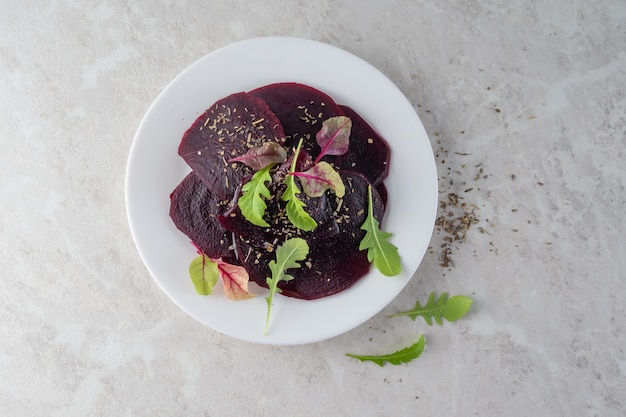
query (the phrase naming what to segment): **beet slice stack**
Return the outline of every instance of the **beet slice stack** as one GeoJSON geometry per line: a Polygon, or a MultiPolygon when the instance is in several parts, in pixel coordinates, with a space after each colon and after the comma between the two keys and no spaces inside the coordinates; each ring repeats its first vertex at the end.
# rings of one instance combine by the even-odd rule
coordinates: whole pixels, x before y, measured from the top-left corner
{"type": "MultiPolygon", "coordinates": [[[[381,223],[385,211],[386,193],[384,182],[389,170],[390,149],[386,141],[351,108],[338,105],[326,94],[312,87],[295,83],[280,83],[266,86],[248,92],[236,93],[218,101],[197,118],[182,138],[179,153],[192,169],[171,194],[170,215],[175,225],[202,251],[210,257],[246,267],[251,280],[264,287],[270,274],[268,263],[275,258],[274,249],[288,238],[296,236],[304,238],[309,245],[309,256],[300,268],[289,271],[294,280],[278,283],[283,295],[297,298],[314,299],[338,293],[353,285],[370,270],[366,252],[357,249],[364,233],[360,228],[366,217],[368,205],[367,186],[372,185],[374,215],[381,223]],[[325,119],[343,115],[349,116],[353,124],[348,154],[337,156],[326,155],[322,158],[336,167],[346,187],[346,195],[339,199],[331,190],[320,197],[312,198],[301,192],[299,197],[305,202],[307,211],[319,224],[312,232],[304,232],[291,226],[285,215],[284,203],[280,198],[284,186],[279,180],[268,184],[273,196],[268,200],[265,218],[271,226],[267,228],[253,225],[244,218],[236,203],[242,186],[255,173],[243,164],[229,162],[232,158],[245,154],[250,148],[268,141],[280,142],[286,148],[294,147],[303,138],[303,153],[315,158],[321,151],[314,137],[325,119]]],[[[274,174],[275,179],[285,174],[279,169],[274,174]]]]}

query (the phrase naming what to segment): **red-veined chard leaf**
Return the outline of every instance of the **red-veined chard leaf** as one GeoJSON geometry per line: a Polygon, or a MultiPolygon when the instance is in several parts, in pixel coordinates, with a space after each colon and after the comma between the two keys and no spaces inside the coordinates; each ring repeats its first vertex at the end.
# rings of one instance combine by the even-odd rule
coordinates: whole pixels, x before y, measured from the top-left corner
{"type": "Polygon", "coordinates": [[[284,162],[287,158],[287,152],[278,142],[265,142],[260,146],[252,147],[244,154],[238,157],[230,159],[229,162],[241,162],[257,171],[271,164],[278,164],[284,162]]]}
{"type": "Polygon", "coordinates": [[[249,275],[245,268],[241,266],[229,264],[219,260],[218,265],[219,278],[221,278],[226,296],[232,300],[243,300],[256,297],[256,295],[248,291],[249,275]]]}
{"type": "Polygon", "coordinates": [[[243,216],[254,225],[265,227],[269,227],[269,224],[263,219],[267,206],[264,199],[269,199],[271,194],[265,183],[271,181],[270,170],[274,164],[270,164],[255,173],[251,179],[247,183],[243,185],[242,190],[243,195],[239,198],[237,203],[243,216]]]}
{"type": "Polygon", "coordinates": [[[295,172],[291,174],[297,176],[300,180],[303,190],[309,197],[321,197],[328,188],[334,190],[336,195],[341,198],[345,195],[345,187],[339,174],[329,163],[322,161],[315,165],[307,171],[301,172],[295,172]]]}
{"type": "Polygon", "coordinates": [[[352,123],[351,119],[345,116],[336,116],[325,120],[322,124],[322,127],[316,135],[316,140],[321,149],[319,154],[315,161],[316,165],[324,155],[341,155],[347,152],[349,147],[349,140],[352,123]]]}
{"type": "Polygon", "coordinates": [[[191,261],[189,268],[189,274],[196,291],[200,295],[210,295],[218,279],[218,271],[217,264],[206,255],[204,253],[200,252],[199,256],[191,261]]]}

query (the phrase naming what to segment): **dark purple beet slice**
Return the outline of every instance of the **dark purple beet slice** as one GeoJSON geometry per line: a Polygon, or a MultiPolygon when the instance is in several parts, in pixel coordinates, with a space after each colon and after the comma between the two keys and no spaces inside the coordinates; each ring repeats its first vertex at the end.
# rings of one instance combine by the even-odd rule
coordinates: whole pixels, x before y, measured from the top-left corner
{"type": "Polygon", "coordinates": [[[205,185],[194,172],[190,172],[170,195],[170,216],[178,229],[190,238],[193,243],[204,253],[214,259],[222,258],[227,262],[236,262],[232,245],[232,234],[224,229],[216,218],[229,207],[229,202],[218,198],[215,194],[211,193],[205,185]]]}
{"type": "Polygon", "coordinates": [[[296,146],[300,138],[304,138],[303,148],[315,158],[319,153],[320,149],[315,140],[316,133],[320,130],[322,122],[331,117],[344,115],[342,109],[326,94],[312,87],[297,83],[275,83],[250,91],[249,94],[263,99],[280,120],[287,139],[286,146],[296,146]]]}
{"type": "Polygon", "coordinates": [[[352,124],[349,149],[346,154],[337,158],[338,168],[351,170],[362,173],[371,182],[376,186],[383,183],[389,172],[389,165],[391,150],[386,140],[379,135],[364,119],[350,107],[341,105],[341,108],[347,117],[351,118],[352,124]]]}
{"type": "Polygon", "coordinates": [[[280,122],[263,100],[245,93],[236,93],[218,101],[201,115],[196,120],[183,136],[178,152],[210,190],[221,199],[230,199],[241,182],[243,177],[251,172],[251,169],[240,163],[233,164],[228,162],[232,158],[245,154],[250,147],[257,146],[268,141],[284,142],[284,134],[280,122]]]}
{"type": "MultiPolygon", "coordinates": [[[[370,267],[366,252],[357,249],[365,233],[360,228],[366,218],[368,205],[367,194],[368,180],[359,173],[342,171],[341,175],[346,187],[346,194],[343,199],[327,198],[332,208],[339,230],[337,234],[330,238],[318,241],[310,240],[311,233],[301,233],[300,236],[306,239],[310,249],[309,256],[299,269],[289,270],[294,280],[278,283],[283,295],[297,298],[310,299],[320,298],[340,292],[353,285],[369,271],[370,267]]],[[[273,251],[267,251],[265,247],[254,245],[251,241],[235,237],[236,253],[243,266],[248,270],[251,280],[262,286],[266,287],[265,279],[270,275],[268,264],[274,257],[273,251]]],[[[373,187],[374,209],[375,217],[381,221],[384,209],[382,200],[373,187]]],[[[284,242],[285,237],[277,244],[284,242]]]]}

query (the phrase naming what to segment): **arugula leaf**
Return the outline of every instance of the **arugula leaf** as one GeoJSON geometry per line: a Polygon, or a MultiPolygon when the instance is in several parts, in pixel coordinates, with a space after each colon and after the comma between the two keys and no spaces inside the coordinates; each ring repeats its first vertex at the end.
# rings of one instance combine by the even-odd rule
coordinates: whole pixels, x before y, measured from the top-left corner
{"type": "Polygon", "coordinates": [[[357,355],[348,353],[346,356],[356,358],[362,362],[367,361],[371,361],[382,367],[387,363],[395,365],[399,365],[402,363],[407,363],[419,357],[424,351],[426,342],[423,334],[421,335],[417,342],[410,346],[390,354],[377,356],[357,355]]]}
{"type": "Polygon", "coordinates": [[[265,183],[271,181],[270,170],[274,164],[270,164],[255,173],[253,176],[242,188],[243,195],[238,200],[238,205],[241,210],[243,216],[254,225],[265,227],[269,227],[269,225],[263,218],[267,206],[263,198],[268,199],[272,196],[265,183]]]}
{"type": "Polygon", "coordinates": [[[257,171],[260,170],[270,164],[275,164],[284,162],[287,158],[287,152],[278,142],[264,142],[261,146],[251,147],[245,154],[235,158],[230,159],[228,162],[241,162],[257,171]]]}
{"type": "Polygon", "coordinates": [[[281,245],[276,248],[276,259],[269,262],[269,266],[272,276],[266,278],[266,282],[271,293],[265,298],[268,306],[264,334],[268,333],[270,314],[274,296],[276,292],[281,292],[277,285],[281,281],[289,281],[294,278],[284,271],[288,269],[300,267],[299,261],[305,260],[309,251],[308,245],[304,239],[300,238],[290,238],[281,245]]]}
{"type": "Polygon", "coordinates": [[[222,281],[226,297],[231,300],[243,300],[256,297],[256,295],[248,291],[249,275],[246,269],[242,266],[229,264],[220,260],[217,264],[219,275],[222,281]]]}
{"type": "Polygon", "coordinates": [[[311,197],[321,197],[327,189],[331,189],[335,191],[336,196],[340,198],[345,195],[345,187],[339,174],[329,163],[322,161],[306,171],[302,172],[294,172],[292,175],[299,177],[304,192],[311,197]]]}
{"type": "MultiPolygon", "coordinates": [[[[303,209],[307,205],[299,199],[297,195],[301,192],[296,183],[294,175],[288,175],[285,179],[286,188],[281,198],[282,200],[287,202],[286,209],[287,217],[294,226],[304,231],[311,231],[317,226],[317,222],[303,209]]],[[[295,172],[295,168],[302,142],[301,138],[293,157],[293,158],[289,172],[291,174],[295,172]]]]}
{"type": "Polygon", "coordinates": [[[336,116],[325,120],[322,124],[322,128],[316,135],[316,140],[321,149],[321,151],[315,161],[316,165],[324,155],[341,155],[347,152],[349,147],[349,138],[352,125],[351,119],[345,116],[336,116]]]}
{"type": "Polygon", "coordinates": [[[204,253],[200,252],[200,256],[192,260],[189,267],[189,274],[196,291],[200,295],[210,295],[218,279],[218,271],[217,264],[208,257],[204,253]]]}
{"type": "Polygon", "coordinates": [[[374,266],[383,274],[387,276],[394,276],[400,274],[402,267],[400,258],[397,247],[388,241],[392,234],[380,230],[379,223],[374,216],[371,186],[368,186],[368,214],[365,221],[361,227],[366,233],[359,245],[359,250],[368,250],[367,256],[369,262],[373,262],[374,266]]]}
{"type": "Polygon", "coordinates": [[[449,298],[445,291],[435,302],[435,293],[431,292],[427,303],[422,307],[418,301],[413,309],[395,314],[389,317],[407,316],[414,320],[419,316],[422,316],[428,325],[432,327],[432,318],[439,326],[443,325],[443,319],[453,322],[463,317],[470,309],[473,302],[471,298],[464,296],[453,296],[449,298]]]}

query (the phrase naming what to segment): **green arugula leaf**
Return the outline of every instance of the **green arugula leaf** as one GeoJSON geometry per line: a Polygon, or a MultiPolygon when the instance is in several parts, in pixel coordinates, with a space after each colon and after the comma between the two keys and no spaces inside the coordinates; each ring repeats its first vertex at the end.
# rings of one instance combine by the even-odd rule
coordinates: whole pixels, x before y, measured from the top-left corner
{"type": "Polygon", "coordinates": [[[300,238],[290,238],[277,248],[275,252],[277,258],[268,263],[272,276],[266,278],[266,282],[271,293],[266,297],[267,307],[268,305],[265,328],[265,334],[268,333],[270,315],[274,294],[282,291],[277,286],[280,281],[289,281],[294,278],[284,271],[292,268],[300,268],[299,262],[305,260],[309,251],[308,245],[304,239],[300,238]]]}
{"type": "MultiPolygon", "coordinates": [[[[301,192],[296,183],[294,175],[287,175],[285,179],[285,183],[287,187],[281,198],[282,200],[287,202],[286,209],[287,217],[294,226],[304,231],[312,231],[317,225],[316,221],[303,209],[307,205],[299,199],[297,195],[301,192]]],[[[290,167],[289,174],[294,173],[298,156],[302,143],[302,139],[301,139],[293,156],[293,159],[290,167]]]]}
{"type": "Polygon", "coordinates": [[[253,176],[242,188],[243,195],[238,200],[238,205],[244,217],[253,224],[258,226],[267,227],[271,226],[262,218],[267,208],[264,198],[269,199],[271,195],[269,190],[265,184],[272,180],[269,171],[275,164],[270,164],[255,173],[253,176]]]}
{"type": "Polygon", "coordinates": [[[410,346],[390,354],[377,356],[357,355],[348,353],[346,356],[356,358],[362,362],[367,361],[373,362],[382,367],[387,363],[395,365],[399,365],[402,363],[407,363],[419,357],[424,351],[426,342],[424,337],[422,334],[417,342],[410,346]]]}
{"type": "Polygon", "coordinates": [[[361,227],[366,233],[359,245],[359,250],[368,250],[367,256],[369,262],[373,262],[374,266],[383,274],[387,276],[394,276],[400,274],[402,268],[400,258],[397,247],[388,241],[392,234],[380,230],[379,223],[374,216],[371,186],[368,186],[368,214],[365,221],[361,227]]]}
{"type": "Polygon", "coordinates": [[[196,291],[200,295],[210,295],[218,279],[218,265],[202,252],[199,256],[191,261],[189,268],[189,274],[196,291]]]}
{"type": "Polygon", "coordinates": [[[395,314],[389,317],[407,316],[414,320],[419,316],[422,316],[428,325],[432,327],[432,318],[439,326],[443,325],[443,319],[453,322],[463,317],[470,309],[473,302],[471,298],[464,296],[453,296],[449,298],[445,291],[435,302],[435,294],[431,292],[427,303],[422,307],[418,301],[413,309],[395,314]]]}

